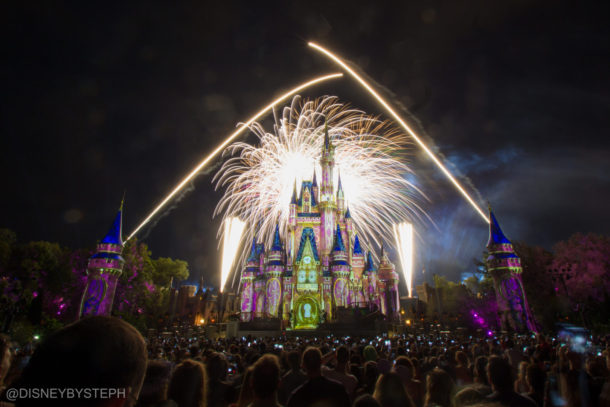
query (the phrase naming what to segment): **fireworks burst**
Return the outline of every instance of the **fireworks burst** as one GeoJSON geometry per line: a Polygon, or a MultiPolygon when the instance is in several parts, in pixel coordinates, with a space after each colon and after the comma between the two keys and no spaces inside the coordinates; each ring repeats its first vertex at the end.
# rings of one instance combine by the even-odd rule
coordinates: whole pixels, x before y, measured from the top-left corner
{"type": "MultiPolygon", "coordinates": [[[[218,203],[214,215],[222,214],[223,218],[238,217],[248,224],[245,238],[251,241],[255,236],[269,246],[276,223],[280,225],[280,230],[285,230],[289,212],[289,204],[295,184],[298,192],[302,180],[312,180],[314,168],[319,177],[321,170],[319,164],[326,123],[335,151],[335,191],[340,175],[346,201],[359,236],[367,243],[379,246],[383,242],[393,242],[393,224],[406,220],[413,221],[427,216],[416,201],[424,195],[404,177],[411,171],[405,163],[405,154],[409,144],[406,136],[378,119],[340,103],[336,97],[326,97],[315,100],[302,100],[297,95],[290,106],[283,109],[281,115],[275,117],[274,134],[269,133],[257,122],[249,127],[259,140],[256,146],[243,142],[235,142],[224,151],[231,156],[214,177],[217,187],[226,187],[224,195],[218,203]]],[[[244,259],[248,245],[244,246],[240,261],[244,259]]]]}

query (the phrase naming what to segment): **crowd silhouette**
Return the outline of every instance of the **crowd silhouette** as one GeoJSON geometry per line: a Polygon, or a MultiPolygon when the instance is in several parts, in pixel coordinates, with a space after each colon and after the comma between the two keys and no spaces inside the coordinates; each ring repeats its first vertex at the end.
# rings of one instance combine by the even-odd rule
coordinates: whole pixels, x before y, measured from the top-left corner
{"type": "Polygon", "coordinates": [[[472,335],[465,333],[439,333],[368,336],[316,336],[246,337],[211,339],[201,335],[182,335],[177,332],[154,335],[146,339],[132,326],[120,319],[111,317],[90,317],[68,326],[43,339],[36,347],[17,348],[7,337],[0,337],[0,385],[2,389],[0,406],[127,406],[150,407],[343,406],[422,407],[501,406],[546,407],[556,406],[583,407],[610,406],[610,391],[608,338],[562,339],[541,335],[472,335]],[[66,396],[60,389],[122,389],[117,393],[85,394],[66,396]],[[56,389],[54,393],[41,393],[41,389],[56,389]]]}

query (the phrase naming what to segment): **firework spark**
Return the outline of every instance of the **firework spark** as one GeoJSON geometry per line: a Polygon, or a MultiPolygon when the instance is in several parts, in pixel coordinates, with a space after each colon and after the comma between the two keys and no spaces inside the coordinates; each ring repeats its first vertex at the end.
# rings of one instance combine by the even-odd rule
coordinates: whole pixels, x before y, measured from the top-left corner
{"type": "Polygon", "coordinates": [[[151,221],[156,214],[163,208],[193,179],[207,166],[214,157],[218,154],[233,140],[246,129],[249,125],[272,109],[275,105],[282,102],[286,99],[298,92],[321,82],[331,79],[342,77],[343,73],[337,73],[317,77],[294,88],[283,94],[261,110],[240,126],[230,135],[213,151],[196,166],[151,212],[134,230],[128,237],[126,241],[130,240],[134,236],[147,224],[151,221]]]}
{"type": "MultiPolygon", "coordinates": [[[[378,246],[383,242],[390,243],[393,239],[392,224],[409,219],[421,220],[426,216],[416,199],[424,196],[404,176],[411,172],[405,161],[408,136],[391,128],[388,124],[342,104],[336,97],[326,97],[315,100],[302,100],[297,95],[289,107],[285,107],[276,119],[273,134],[269,133],[258,123],[251,124],[250,129],[258,138],[257,146],[242,142],[233,143],[224,153],[232,156],[223,165],[214,178],[217,188],[224,187],[225,193],[217,205],[214,215],[222,214],[225,218],[236,216],[248,222],[247,241],[255,237],[265,239],[264,244],[270,244],[276,224],[280,224],[280,230],[285,230],[289,212],[289,204],[295,183],[299,188],[302,180],[312,180],[313,173],[322,174],[319,165],[326,122],[335,150],[335,190],[340,175],[346,201],[358,233],[366,243],[374,243],[378,246]]],[[[241,261],[248,249],[243,248],[241,261]]]]}
{"type": "Polygon", "coordinates": [[[412,129],[368,83],[338,57],[329,51],[318,45],[312,42],[308,42],[309,46],[324,54],[344,69],[362,85],[386,110],[411,136],[415,141],[435,164],[444,174],[475,210],[488,224],[490,218],[483,212],[457,180],[436,156],[412,129]]]}
{"type": "Polygon", "coordinates": [[[224,220],[224,226],[222,254],[221,279],[220,292],[222,293],[231,270],[237,253],[239,248],[242,235],[245,225],[239,218],[229,217],[224,220]]]}
{"type": "Polygon", "coordinates": [[[414,255],[413,245],[414,241],[413,236],[413,225],[405,222],[394,225],[394,233],[396,245],[402,267],[404,279],[407,287],[409,297],[412,297],[413,265],[413,253],[414,255]]]}

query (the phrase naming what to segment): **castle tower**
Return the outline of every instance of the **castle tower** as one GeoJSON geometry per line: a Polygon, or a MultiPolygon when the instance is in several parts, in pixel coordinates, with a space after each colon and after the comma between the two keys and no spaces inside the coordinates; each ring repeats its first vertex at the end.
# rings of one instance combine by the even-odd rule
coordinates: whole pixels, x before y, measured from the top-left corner
{"type": "Polygon", "coordinates": [[[499,317],[502,330],[511,330],[519,332],[537,331],[536,324],[529,308],[523,287],[521,276],[522,270],[520,258],[515,254],[512,244],[504,235],[493,213],[489,206],[490,222],[489,239],[487,245],[489,255],[486,260],[487,270],[493,278],[499,317]]]}
{"type": "Polygon", "coordinates": [[[328,262],[328,258],[333,246],[334,231],[336,223],[335,216],[336,206],[335,201],[333,184],[334,158],[334,147],[330,139],[328,131],[328,127],[326,124],[325,128],[324,143],[321,159],[322,177],[320,189],[320,199],[319,203],[320,207],[321,221],[320,250],[325,262],[328,262]]]}
{"type": "Polygon", "coordinates": [[[378,275],[379,283],[379,290],[381,310],[382,314],[393,317],[396,316],[399,309],[398,274],[396,273],[394,264],[390,262],[389,258],[387,257],[382,244],[382,252],[380,258],[380,262],[378,275]]]}
{"type": "Polygon", "coordinates": [[[364,273],[365,277],[363,281],[363,289],[365,297],[368,303],[371,310],[379,309],[378,285],[377,270],[375,267],[373,258],[372,253],[368,250],[367,256],[366,267],[364,273]]]}
{"type": "Polygon", "coordinates": [[[363,287],[363,275],[365,267],[365,257],[357,234],[355,236],[352,251],[351,264],[350,283],[352,286],[350,292],[350,298],[348,302],[355,307],[363,307],[366,303],[363,287]]]}
{"type": "Polygon", "coordinates": [[[264,244],[260,243],[257,246],[257,250],[259,265],[254,278],[254,295],[253,318],[263,318],[265,314],[265,306],[266,300],[265,296],[266,284],[264,273],[264,267],[265,257],[264,244]]]}
{"type": "Polygon", "coordinates": [[[266,285],[265,287],[266,309],[266,316],[274,318],[278,317],[278,313],[281,299],[281,291],[282,285],[280,280],[284,270],[284,252],[280,236],[279,225],[276,225],[273,242],[272,246],[269,253],[265,274],[266,285]]]}
{"type": "Polygon", "coordinates": [[[246,265],[242,272],[241,276],[240,287],[241,298],[240,321],[245,322],[249,321],[252,319],[255,306],[255,301],[254,280],[259,270],[259,253],[257,253],[257,248],[256,239],[253,239],[250,254],[246,261],[246,265]]]}
{"type": "Polygon", "coordinates": [[[333,294],[334,302],[336,307],[347,307],[348,303],[348,299],[349,287],[348,283],[349,271],[350,273],[347,253],[339,224],[337,224],[332,253],[331,272],[333,280],[333,294]]]}
{"type": "Polygon", "coordinates": [[[102,241],[98,243],[96,253],[89,260],[87,270],[87,282],[83,294],[79,311],[79,319],[87,316],[100,315],[110,315],[112,308],[118,279],[122,272],[124,261],[121,255],[123,249],[122,232],[122,219],[123,201],[110,229],[102,241]]]}

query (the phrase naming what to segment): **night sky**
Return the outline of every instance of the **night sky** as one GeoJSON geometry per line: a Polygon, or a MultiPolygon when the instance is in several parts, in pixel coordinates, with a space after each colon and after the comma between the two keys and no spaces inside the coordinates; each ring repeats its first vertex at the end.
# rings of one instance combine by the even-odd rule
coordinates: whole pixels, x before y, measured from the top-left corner
{"type": "MultiPolygon", "coordinates": [[[[610,233],[610,57],[609,2],[527,1],[484,1],[405,1],[400,4],[346,2],[340,6],[324,2],[277,2],[263,7],[222,1],[173,4],[150,2],[4,2],[0,10],[2,33],[0,167],[2,175],[0,226],[15,230],[20,241],[49,240],[71,247],[92,247],[109,227],[125,190],[124,232],[127,236],[175,184],[242,121],[283,91],[322,73],[338,72],[337,67],[305,45],[312,39],[356,64],[413,114],[425,138],[435,145],[483,207],[489,199],[508,238],[548,248],[576,232],[610,233]]],[[[473,270],[473,258],[480,257],[487,239],[487,226],[415,146],[410,160],[417,184],[431,199],[425,206],[435,224],[418,225],[416,269],[457,279],[462,271],[473,270]]],[[[214,191],[210,175],[200,175],[192,184],[192,190],[154,225],[140,235],[156,257],[173,257],[189,261],[193,282],[203,273],[207,283],[218,284],[219,264],[215,236],[219,221],[210,217],[221,193],[214,191]]],[[[373,115],[385,113],[351,78],[347,77],[311,89],[301,95],[312,97],[332,94],[373,115]]]]}

